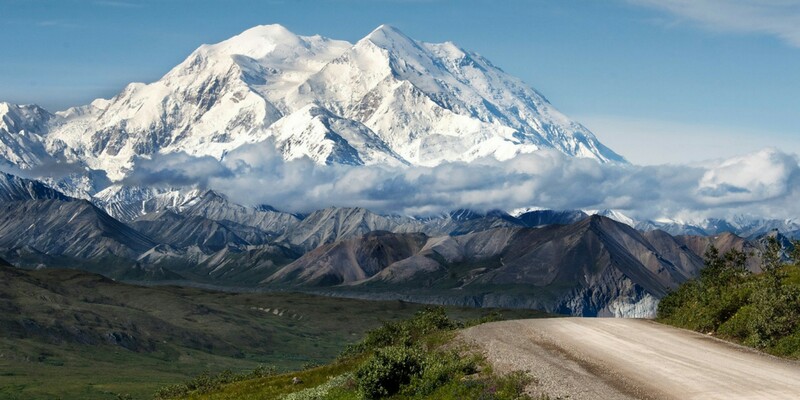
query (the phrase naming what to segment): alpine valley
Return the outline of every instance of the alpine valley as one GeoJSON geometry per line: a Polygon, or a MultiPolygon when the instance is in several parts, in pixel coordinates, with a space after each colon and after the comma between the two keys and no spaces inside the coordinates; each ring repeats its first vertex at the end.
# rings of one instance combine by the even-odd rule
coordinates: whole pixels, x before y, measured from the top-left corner
{"type": "Polygon", "coordinates": [[[556,313],[588,316],[653,317],[659,298],[699,272],[708,246],[754,253],[750,267],[757,270],[765,236],[798,237],[800,224],[791,220],[705,220],[691,224],[675,221],[636,221],[614,210],[566,210],[476,211],[464,209],[427,216],[382,215],[363,208],[330,207],[300,214],[261,204],[238,204],[230,194],[184,178],[183,184],[159,185],[142,178],[143,169],[162,158],[224,162],[238,150],[258,143],[267,146],[284,161],[307,159],[320,166],[382,166],[386,168],[432,167],[446,163],[467,164],[483,159],[509,160],[523,154],[545,150],[604,163],[627,164],[625,159],[601,143],[589,130],[560,113],[541,94],[480,56],[450,43],[431,44],[413,40],[392,26],[381,26],[354,44],[317,36],[298,36],[279,25],[257,26],[220,43],[201,46],[155,83],[130,83],[116,97],[53,113],[34,105],[0,104],[0,163],[6,172],[0,175],[0,258],[24,269],[78,268],[128,282],[222,288],[229,291],[301,291],[332,296],[482,307],[533,308],[556,313]]]}

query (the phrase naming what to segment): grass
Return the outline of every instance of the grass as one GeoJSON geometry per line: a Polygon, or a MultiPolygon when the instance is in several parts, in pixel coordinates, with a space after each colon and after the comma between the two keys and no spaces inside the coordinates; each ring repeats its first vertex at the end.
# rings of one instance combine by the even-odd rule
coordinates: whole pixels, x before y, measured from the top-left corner
{"type": "MultiPolygon", "coordinates": [[[[213,375],[229,369],[234,375],[249,371],[260,365],[271,365],[282,371],[302,369],[304,365],[330,363],[349,345],[360,341],[366,332],[389,322],[410,318],[424,306],[400,301],[371,301],[324,297],[294,293],[227,293],[180,287],[143,287],[118,283],[93,274],[74,270],[26,271],[4,268],[0,272],[0,399],[116,399],[118,394],[131,395],[133,399],[149,399],[157,388],[189,379],[206,371],[213,375]]],[[[481,317],[491,310],[448,307],[447,312],[450,317],[463,320],[481,317]]],[[[526,310],[503,310],[506,318],[528,318],[544,316],[541,312],[526,310]]]]}
{"type": "Polygon", "coordinates": [[[210,393],[195,392],[188,395],[187,399],[243,400],[274,399],[286,394],[314,388],[324,384],[333,377],[341,375],[355,368],[359,362],[358,358],[349,360],[337,362],[327,365],[307,370],[283,374],[270,377],[247,380],[225,385],[210,393]],[[293,384],[292,379],[296,377],[303,381],[298,384],[293,384]]]}
{"type": "MultiPolygon", "coordinates": [[[[523,391],[528,379],[522,372],[503,376],[495,375],[483,357],[452,343],[455,330],[466,325],[448,318],[443,308],[427,308],[418,311],[412,319],[388,323],[367,333],[363,340],[347,349],[335,362],[315,368],[274,376],[246,380],[199,389],[164,398],[184,398],[202,400],[264,399],[313,400],[400,399],[404,400],[427,399],[478,399],[495,400],[530,399],[523,391]],[[292,384],[294,378],[299,379],[302,383],[292,384]]],[[[472,320],[472,325],[486,320],[472,320]]]]}
{"type": "Polygon", "coordinates": [[[173,360],[167,361],[158,355],[136,353],[113,346],[100,346],[50,345],[31,340],[15,340],[1,339],[0,352],[3,356],[0,361],[0,399],[114,399],[119,394],[129,394],[136,398],[151,398],[154,390],[158,387],[202,373],[205,369],[254,369],[254,363],[210,354],[186,348],[173,360]]]}

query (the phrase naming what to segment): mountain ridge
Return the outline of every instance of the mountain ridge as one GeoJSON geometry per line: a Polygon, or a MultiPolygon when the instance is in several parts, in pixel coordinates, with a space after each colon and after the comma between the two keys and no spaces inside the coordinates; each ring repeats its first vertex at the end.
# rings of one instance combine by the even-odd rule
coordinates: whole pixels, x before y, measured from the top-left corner
{"type": "MultiPolygon", "coordinates": [[[[428,218],[376,214],[364,208],[329,208],[298,216],[266,206],[244,207],[213,191],[161,191],[159,201],[151,203],[132,191],[134,202],[150,211],[123,223],[87,201],[66,196],[44,184],[8,175],[0,175],[0,198],[5,200],[0,212],[0,257],[22,268],[76,267],[119,279],[148,282],[163,281],[253,288],[260,281],[270,288],[310,291],[334,295],[478,306],[531,307],[579,315],[645,316],[652,312],[659,298],[675,285],[696,275],[703,264],[702,255],[712,244],[724,252],[733,248],[752,255],[747,268],[759,272],[760,254],[764,246],[763,236],[751,241],[732,234],[709,236],[673,236],[661,230],[642,231],[599,214],[590,216],[580,211],[533,210],[515,217],[501,211],[479,212],[464,209],[428,218]]],[[[781,234],[781,241],[789,250],[792,244],[781,234]]],[[[604,213],[627,220],[617,211],[604,213]]]]}

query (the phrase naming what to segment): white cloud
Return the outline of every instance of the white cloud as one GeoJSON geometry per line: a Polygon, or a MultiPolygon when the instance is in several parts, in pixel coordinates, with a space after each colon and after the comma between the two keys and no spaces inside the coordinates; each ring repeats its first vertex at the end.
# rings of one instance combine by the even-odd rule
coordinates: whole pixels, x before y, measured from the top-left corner
{"type": "Polygon", "coordinates": [[[304,212],[331,206],[362,206],[378,212],[412,215],[426,215],[460,208],[509,210],[532,206],[557,209],[618,209],[636,218],[656,218],[693,215],[724,217],[744,213],[777,218],[797,217],[800,213],[800,202],[796,201],[800,187],[800,166],[797,158],[774,149],[767,149],[747,155],[695,166],[675,165],[645,166],[599,164],[592,160],[571,158],[554,151],[542,151],[505,161],[482,159],[472,163],[448,163],[433,167],[390,168],[379,166],[318,166],[306,158],[284,162],[269,142],[245,146],[229,153],[221,163],[208,158],[194,159],[184,154],[165,155],[137,170],[131,180],[153,184],[185,185],[195,179],[199,185],[223,191],[234,200],[246,204],[268,204],[286,211],[304,212]]]}
{"type": "Polygon", "coordinates": [[[767,201],[774,198],[778,198],[788,193],[793,174],[797,174],[797,159],[773,149],[766,149],[749,155],[731,158],[709,168],[704,174],[699,183],[698,194],[701,201],[707,204],[713,205],[739,203],[751,203],[767,201]]]}
{"type": "Polygon", "coordinates": [[[701,27],[715,30],[766,34],[776,36],[794,47],[800,47],[800,0],[627,0],[631,3],[665,10],[685,19],[695,22],[701,27]]]}
{"type": "Polygon", "coordinates": [[[194,157],[182,152],[167,154],[156,154],[149,158],[135,159],[135,172],[123,181],[124,184],[138,186],[148,186],[164,184],[170,186],[191,186],[195,185],[207,187],[210,179],[217,178],[232,178],[236,172],[219,163],[215,158],[207,156],[199,157],[194,157]]]}

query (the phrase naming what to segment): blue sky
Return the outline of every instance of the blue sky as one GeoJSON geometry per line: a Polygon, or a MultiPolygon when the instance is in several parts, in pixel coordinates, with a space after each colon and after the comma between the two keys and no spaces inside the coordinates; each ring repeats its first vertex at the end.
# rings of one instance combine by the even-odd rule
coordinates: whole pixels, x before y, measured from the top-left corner
{"type": "Polygon", "coordinates": [[[280,23],[296,33],[356,41],[384,22],[395,26],[416,39],[434,42],[449,40],[481,54],[542,92],[556,107],[593,130],[602,141],[637,164],[682,163],[735,155],[770,146],[800,154],[800,0],[548,0],[453,0],[295,0],[277,1],[231,0],[227,1],[151,0],[0,0],[0,55],[0,101],[40,104],[52,111],[87,103],[93,98],[114,96],[128,81],[155,81],[202,43],[216,43],[257,24],[280,23]]]}

